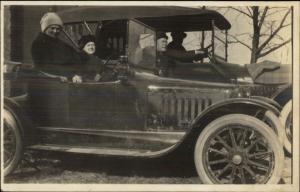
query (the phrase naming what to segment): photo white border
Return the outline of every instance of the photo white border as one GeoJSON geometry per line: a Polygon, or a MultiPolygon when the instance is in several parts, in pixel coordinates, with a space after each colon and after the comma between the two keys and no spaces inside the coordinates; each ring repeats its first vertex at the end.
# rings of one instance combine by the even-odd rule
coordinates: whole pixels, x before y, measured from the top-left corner
{"type": "MultiPolygon", "coordinates": [[[[183,6],[244,6],[255,5],[262,6],[266,5],[281,6],[294,6],[294,15],[293,22],[294,26],[293,31],[293,40],[294,44],[293,51],[293,123],[294,130],[293,135],[294,136],[293,143],[293,158],[292,165],[293,171],[292,184],[262,185],[207,185],[201,184],[197,185],[181,184],[172,185],[150,184],[74,184],[9,184],[3,183],[3,176],[1,173],[1,190],[6,191],[274,191],[278,192],[285,191],[299,191],[299,129],[294,128],[299,126],[299,64],[300,60],[299,55],[299,44],[300,28],[299,23],[300,19],[299,14],[300,3],[296,1],[290,2],[278,1],[266,2],[244,2],[212,1],[208,2],[194,1],[141,1],[114,1],[110,2],[106,1],[77,1],[49,1],[1,1],[1,106],[3,106],[3,95],[4,88],[3,83],[3,67],[4,45],[3,46],[4,38],[3,34],[4,32],[3,26],[4,22],[4,6],[9,5],[75,5],[90,5],[94,6],[105,5],[127,5],[129,6],[140,5],[183,6]]],[[[2,152],[1,152],[1,163],[3,159],[2,152]]],[[[1,119],[1,126],[3,125],[2,118],[1,119]]],[[[1,147],[3,142],[1,138],[1,147]]],[[[1,128],[1,136],[3,134],[1,128]]]]}

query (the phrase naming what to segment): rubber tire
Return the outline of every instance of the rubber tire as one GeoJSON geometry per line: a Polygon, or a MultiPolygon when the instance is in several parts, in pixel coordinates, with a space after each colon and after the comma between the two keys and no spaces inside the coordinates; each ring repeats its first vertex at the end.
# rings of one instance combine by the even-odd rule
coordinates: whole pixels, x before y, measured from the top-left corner
{"type": "Polygon", "coordinates": [[[280,120],[282,125],[283,125],[284,132],[283,136],[284,134],[284,147],[286,151],[290,156],[292,153],[292,144],[289,140],[286,134],[285,130],[285,126],[289,113],[293,112],[292,111],[292,100],[289,100],[285,105],[282,110],[280,116],[280,120]]]}
{"type": "Polygon", "coordinates": [[[266,121],[270,121],[267,123],[264,121],[266,124],[270,126],[277,136],[279,141],[283,146],[286,138],[285,133],[284,127],[280,120],[272,111],[269,110],[265,112],[264,117],[266,121]],[[270,123],[271,123],[271,125],[267,124],[270,123]]]}
{"type": "Polygon", "coordinates": [[[252,128],[257,131],[265,137],[271,145],[274,152],[275,160],[275,164],[273,174],[267,182],[269,184],[276,184],[280,181],[282,173],[284,166],[284,156],[283,147],[280,143],[274,131],[269,128],[269,126],[260,120],[251,116],[242,114],[229,114],[231,115],[226,115],[219,118],[213,121],[206,126],[199,136],[196,143],[194,154],[194,158],[196,169],[201,181],[205,184],[215,184],[210,178],[206,171],[204,167],[202,155],[205,143],[209,137],[213,134],[221,127],[227,126],[234,123],[234,124],[239,123],[237,124],[245,125],[252,128]]]}
{"type": "MultiPolygon", "coordinates": [[[[16,117],[10,109],[5,107],[4,112],[4,118],[9,125],[10,123],[10,127],[12,127],[16,140],[16,147],[14,156],[10,163],[5,167],[4,168],[4,176],[6,176],[10,174],[16,169],[20,162],[23,156],[23,138],[21,134],[20,125],[16,119],[16,117]]],[[[4,140],[6,139],[4,138],[3,138],[4,140]]]]}

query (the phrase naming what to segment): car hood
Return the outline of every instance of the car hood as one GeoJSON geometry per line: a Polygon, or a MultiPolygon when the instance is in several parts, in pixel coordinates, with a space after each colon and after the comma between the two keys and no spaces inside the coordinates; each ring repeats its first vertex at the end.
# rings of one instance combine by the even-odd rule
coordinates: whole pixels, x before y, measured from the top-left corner
{"type": "Polygon", "coordinates": [[[229,79],[234,79],[250,77],[254,83],[259,84],[275,85],[282,84],[287,84],[292,82],[292,66],[287,64],[281,64],[277,62],[266,60],[258,63],[254,63],[241,65],[227,62],[222,60],[217,57],[213,57],[211,63],[212,66],[224,76],[229,79]]]}
{"type": "Polygon", "coordinates": [[[254,82],[254,83],[261,84],[267,84],[269,85],[274,84],[287,84],[292,82],[292,69],[291,65],[276,63],[278,62],[268,61],[267,60],[259,63],[250,64],[246,65],[246,67],[250,75],[254,82]]]}

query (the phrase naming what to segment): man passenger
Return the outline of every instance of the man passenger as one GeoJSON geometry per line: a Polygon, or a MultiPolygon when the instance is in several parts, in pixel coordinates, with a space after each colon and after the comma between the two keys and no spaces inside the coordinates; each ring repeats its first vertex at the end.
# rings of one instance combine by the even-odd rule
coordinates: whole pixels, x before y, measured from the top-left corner
{"type": "Polygon", "coordinates": [[[158,75],[163,76],[168,76],[170,71],[171,63],[172,62],[166,53],[167,49],[167,39],[168,39],[167,35],[163,32],[158,31],[156,35],[156,46],[157,56],[156,65],[158,69],[158,75]]]}
{"type": "Polygon", "coordinates": [[[172,38],[172,42],[170,42],[167,46],[167,50],[166,54],[177,61],[186,62],[192,62],[195,60],[199,60],[204,58],[207,57],[207,51],[205,50],[194,50],[188,51],[184,48],[182,44],[187,35],[183,32],[182,31],[178,31],[176,32],[172,32],[171,34],[172,38]]]}

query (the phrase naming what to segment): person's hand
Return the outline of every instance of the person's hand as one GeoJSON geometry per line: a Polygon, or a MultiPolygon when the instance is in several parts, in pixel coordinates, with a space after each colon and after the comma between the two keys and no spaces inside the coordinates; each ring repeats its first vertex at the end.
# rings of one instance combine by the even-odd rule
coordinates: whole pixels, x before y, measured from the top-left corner
{"type": "Polygon", "coordinates": [[[210,46],[208,47],[203,49],[204,53],[204,56],[207,57],[208,57],[209,50],[210,46]]]}
{"type": "Polygon", "coordinates": [[[199,50],[195,50],[195,53],[196,55],[201,54],[205,54],[205,51],[201,49],[197,49],[199,50]]]}
{"type": "Polygon", "coordinates": [[[98,81],[103,77],[101,75],[97,73],[94,78],[94,81],[98,81]]]}
{"type": "Polygon", "coordinates": [[[72,79],[72,82],[75,83],[82,83],[82,79],[81,76],[77,75],[74,75],[72,79]]]}
{"type": "Polygon", "coordinates": [[[198,55],[202,55],[204,57],[208,57],[208,48],[203,48],[205,49],[201,49],[195,50],[195,54],[198,55]]]}
{"type": "Polygon", "coordinates": [[[67,77],[63,76],[59,76],[61,82],[67,82],[68,81],[67,77]]]}

